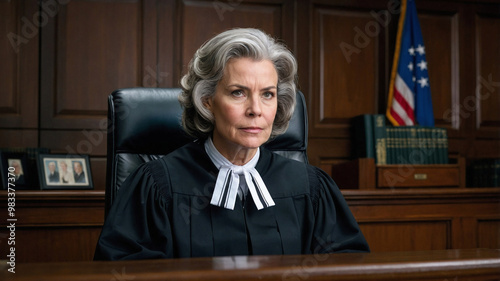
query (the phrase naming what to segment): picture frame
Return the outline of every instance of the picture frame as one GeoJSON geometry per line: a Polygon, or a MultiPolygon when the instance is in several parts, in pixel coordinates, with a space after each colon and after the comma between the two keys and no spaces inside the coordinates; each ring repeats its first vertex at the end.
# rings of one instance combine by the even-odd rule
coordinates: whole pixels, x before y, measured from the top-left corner
{"type": "Polygon", "coordinates": [[[39,154],[38,159],[38,168],[39,180],[41,189],[93,189],[93,184],[89,158],[88,155],[56,154],[39,154]]]}
{"type": "Polygon", "coordinates": [[[28,189],[32,189],[35,187],[30,179],[32,179],[32,172],[28,163],[27,157],[26,153],[20,152],[10,152],[2,151],[0,154],[0,175],[2,182],[2,189],[6,190],[10,187],[17,190],[28,189]],[[13,182],[8,180],[13,177],[16,179],[13,182]],[[11,184],[9,187],[9,181],[11,184]]]}

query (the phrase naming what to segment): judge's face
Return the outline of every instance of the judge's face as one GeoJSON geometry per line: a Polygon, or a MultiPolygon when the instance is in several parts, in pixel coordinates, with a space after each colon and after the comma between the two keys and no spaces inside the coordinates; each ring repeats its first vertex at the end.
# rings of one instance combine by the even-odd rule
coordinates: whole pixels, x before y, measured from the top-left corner
{"type": "Polygon", "coordinates": [[[230,59],[226,66],[223,77],[218,83],[214,97],[205,103],[208,109],[213,113],[215,120],[215,126],[213,134],[214,144],[223,155],[242,148],[251,149],[256,149],[269,139],[277,109],[277,88],[278,76],[272,62],[267,60],[257,61],[247,58],[230,59]]]}

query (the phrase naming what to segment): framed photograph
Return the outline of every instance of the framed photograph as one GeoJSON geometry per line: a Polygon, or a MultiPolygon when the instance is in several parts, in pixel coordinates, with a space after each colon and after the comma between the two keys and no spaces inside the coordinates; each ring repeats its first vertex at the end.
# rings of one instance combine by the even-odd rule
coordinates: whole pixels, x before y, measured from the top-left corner
{"type": "Polygon", "coordinates": [[[30,180],[32,176],[29,167],[26,154],[17,152],[1,152],[1,156],[0,163],[1,169],[2,189],[8,189],[8,182],[14,184],[9,187],[16,189],[27,189],[34,188],[30,180]],[[14,180],[9,180],[9,178],[14,178],[14,180]]]}
{"type": "Polygon", "coordinates": [[[90,163],[88,155],[70,155],[44,154],[40,154],[38,161],[38,169],[41,189],[93,189],[93,183],[91,174],[90,163]]]}

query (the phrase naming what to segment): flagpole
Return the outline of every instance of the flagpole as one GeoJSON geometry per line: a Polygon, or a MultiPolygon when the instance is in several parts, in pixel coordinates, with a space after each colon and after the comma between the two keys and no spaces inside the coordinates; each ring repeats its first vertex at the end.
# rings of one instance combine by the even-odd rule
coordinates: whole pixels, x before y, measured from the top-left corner
{"type": "Polygon", "coordinates": [[[401,5],[399,22],[398,23],[398,30],[396,40],[396,44],[395,48],[393,64],[391,74],[389,89],[388,103],[386,111],[386,115],[390,122],[395,126],[399,125],[397,121],[393,118],[390,112],[392,106],[394,91],[394,84],[397,73],[399,59],[401,44],[403,30],[405,21],[406,13],[407,0],[402,0],[401,5]]]}

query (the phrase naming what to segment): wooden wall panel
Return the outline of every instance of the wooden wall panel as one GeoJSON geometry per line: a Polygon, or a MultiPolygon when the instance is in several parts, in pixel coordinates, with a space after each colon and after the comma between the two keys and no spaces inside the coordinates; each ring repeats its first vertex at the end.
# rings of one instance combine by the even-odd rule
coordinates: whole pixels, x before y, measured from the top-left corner
{"type": "Polygon", "coordinates": [[[38,147],[38,130],[32,129],[21,130],[11,129],[0,129],[0,136],[2,136],[0,139],[0,148],[9,147],[38,147]]]}
{"type": "Polygon", "coordinates": [[[290,37],[290,31],[293,27],[292,23],[291,12],[292,5],[287,3],[288,1],[254,2],[232,1],[227,2],[221,1],[183,1],[181,9],[182,11],[182,17],[180,21],[182,28],[179,42],[181,63],[182,69],[179,78],[186,72],[187,66],[196,50],[206,41],[218,33],[231,28],[242,27],[258,28],[280,39],[290,39],[289,42],[293,42],[290,37]],[[290,18],[284,18],[286,14],[290,18]]]}
{"type": "MultiPolygon", "coordinates": [[[[38,70],[39,28],[40,22],[37,16],[41,14],[38,12],[37,1],[28,0],[18,1],[0,1],[0,28],[3,32],[0,41],[0,127],[7,128],[36,128],[38,124],[37,120],[38,108],[38,70]]],[[[13,143],[9,145],[17,145],[13,143]]]]}
{"type": "Polygon", "coordinates": [[[500,158],[500,142],[496,139],[475,139],[474,141],[467,144],[466,148],[468,148],[468,154],[467,156],[473,159],[476,158],[500,158]]]}
{"type": "Polygon", "coordinates": [[[44,108],[41,115],[41,128],[46,129],[58,128],[63,129],[98,128],[101,121],[106,117],[107,107],[107,96],[115,89],[142,85],[146,80],[148,65],[153,71],[156,67],[156,13],[154,1],[81,1],[70,1],[67,5],[60,5],[58,14],[43,28],[44,34],[42,40],[42,63],[44,67],[42,74],[41,103],[44,108]]]}
{"type": "Polygon", "coordinates": [[[104,157],[91,157],[90,159],[90,163],[92,175],[93,182],[94,186],[94,190],[105,190],[106,182],[106,158],[104,157]]]}
{"type": "Polygon", "coordinates": [[[458,106],[460,101],[459,80],[459,65],[460,60],[459,53],[459,39],[458,35],[460,32],[458,22],[459,16],[457,12],[443,12],[435,13],[423,11],[418,14],[424,39],[432,98],[435,121],[436,126],[447,128],[450,136],[456,136],[460,125],[459,121],[458,106]]]}
{"type": "Polygon", "coordinates": [[[349,158],[351,154],[352,146],[350,140],[346,138],[333,139],[327,138],[314,138],[309,140],[308,149],[307,153],[309,162],[313,165],[317,166],[321,166],[326,172],[330,174],[332,167],[331,165],[339,162],[340,161],[344,161],[349,158]]]}
{"type": "Polygon", "coordinates": [[[1,114],[4,115],[10,112],[15,113],[19,111],[15,93],[17,86],[18,75],[16,70],[18,66],[17,63],[17,56],[16,51],[18,52],[17,44],[15,44],[16,35],[21,28],[18,28],[19,8],[18,2],[0,2],[0,12],[1,26],[3,26],[10,36],[2,36],[0,43],[0,55],[3,63],[0,66],[0,74],[3,79],[2,87],[0,89],[0,93],[3,98],[0,101],[0,106],[1,114]]]}
{"type": "MultiPolygon", "coordinates": [[[[479,248],[485,248],[500,249],[500,219],[493,220],[483,219],[485,220],[480,219],[477,223],[477,239],[478,237],[477,246],[479,248]]],[[[499,207],[499,214],[500,212],[500,205],[499,207]]]]}
{"type": "MultiPolygon", "coordinates": [[[[104,220],[104,191],[76,190],[67,191],[63,190],[23,191],[17,190],[16,195],[16,208],[15,212],[16,224],[15,234],[16,262],[42,262],[61,261],[92,260],[95,248],[104,220]]],[[[5,227],[9,224],[7,220],[7,205],[2,203],[1,208],[3,215],[0,225],[0,255],[5,257],[9,248],[5,246],[6,238],[10,230],[5,227]]],[[[7,194],[4,190],[0,195],[6,203],[7,194]]]]}
{"type": "Polygon", "coordinates": [[[65,115],[69,116],[86,114],[93,115],[98,114],[105,115],[107,108],[107,102],[106,95],[121,85],[126,86],[138,85],[139,45],[141,33],[140,26],[140,6],[139,2],[133,3],[100,2],[78,1],[68,4],[61,12],[58,18],[58,31],[56,36],[58,53],[56,57],[57,77],[56,75],[57,87],[55,109],[56,116],[65,115]]]}
{"type": "Polygon", "coordinates": [[[498,248],[500,225],[500,213],[499,194],[497,189],[488,188],[480,189],[444,189],[434,188],[429,190],[421,189],[393,190],[366,192],[343,190],[343,194],[373,251],[409,250],[449,248],[460,249],[481,247],[498,248]]]}
{"type": "Polygon", "coordinates": [[[449,249],[451,244],[450,240],[451,234],[450,221],[404,221],[398,222],[392,221],[390,222],[382,222],[360,223],[360,227],[370,246],[372,252],[402,251],[409,250],[414,251],[427,250],[438,250],[449,249]]]}
{"type": "Polygon", "coordinates": [[[53,153],[78,154],[87,154],[97,156],[105,156],[107,147],[107,136],[105,131],[81,129],[83,130],[66,131],[58,130],[43,130],[40,134],[41,138],[39,146],[49,148],[53,153]]]}
{"type": "Polygon", "coordinates": [[[475,99],[472,94],[467,101],[464,101],[464,105],[474,108],[476,117],[477,138],[493,138],[500,139],[500,48],[500,40],[491,40],[491,36],[496,36],[500,30],[500,9],[498,9],[496,14],[490,14],[478,13],[475,18],[476,24],[476,59],[477,65],[476,86],[475,99]]]}
{"type": "Polygon", "coordinates": [[[377,113],[380,94],[378,80],[380,61],[379,50],[385,39],[386,27],[382,26],[366,10],[354,11],[348,11],[336,8],[316,5],[313,9],[312,26],[312,88],[310,133],[311,137],[323,136],[334,137],[349,137],[349,119],[357,115],[367,113],[377,113]]]}
{"type": "MultiPolygon", "coordinates": [[[[25,262],[44,262],[67,261],[92,261],[94,255],[95,249],[102,226],[87,226],[77,227],[73,226],[71,227],[16,227],[16,262],[24,263],[25,262]],[[34,250],[34,246],[28,241],[36,241],[36,250],[34,250]]],[[[1,247],[2,257],[7,255],[7,247],[1,247]]]]}

